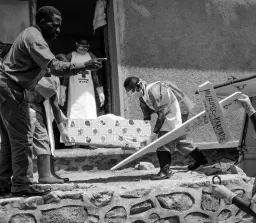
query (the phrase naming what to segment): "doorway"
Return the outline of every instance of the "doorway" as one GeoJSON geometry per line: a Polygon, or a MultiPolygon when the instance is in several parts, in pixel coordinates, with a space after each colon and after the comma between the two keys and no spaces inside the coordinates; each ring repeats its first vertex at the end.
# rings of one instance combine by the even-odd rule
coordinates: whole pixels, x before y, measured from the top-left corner
{"type": "MultiPolygon", "coordinates": [[[[41,7],[46,5],[50,5],[57,8],[61,12],[63,21],[62,24],[62,28],[60,36],[54,41],[50,45],[52,51],[56,54],[62,53],[67,54],[75,50],[76,46],[76,42],[79,38],[83,38],[87,40],[90,45],[90,51],[97,57],[109,57],[108,34],[108,28],[106,25],[95,30],[93,28],[93,24],[94,14],[97,0],[72,0],[72,2],[68,1],[50,0],[37,0],[37,10],[41,7]]],[[[112,83],[110,59],[106,62],[103,62],[103,68],[99,70],[99,78],[100,84],[104,86],[105,100],[105,105],[100,109],[98,96],[99,95],[95,94],[96,98],[97,110],[98,116],[109,113],[113,113],[115,109],[113,109],[112,100],[112,83]]]]}

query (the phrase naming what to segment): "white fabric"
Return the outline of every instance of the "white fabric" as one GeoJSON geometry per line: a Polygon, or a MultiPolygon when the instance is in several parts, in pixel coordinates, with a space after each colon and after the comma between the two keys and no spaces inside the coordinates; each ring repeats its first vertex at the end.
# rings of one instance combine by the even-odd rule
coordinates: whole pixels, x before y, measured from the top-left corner
{"type": "Polygon", "coordinates": [[[251,204],[250,207],[256,214],[256,196],[255,194],[251,200],[251,204]]]}
{"type": "MultiPolygon", "coordinates": [[[[92,78],[91,71],[87,70],[86,71],[79,73],[76,75],[70,77],[69,79],[68,102],[67,114],[69,119],[93,119],[97,118],[97,114],[95,97],[94,86],[92,78]]],[[[71,62],[76,61],[76,62],[80,62],[84,61],[85,62],[91,60],[91,57],[89,53],[84,54],[86,55],[81,55],[76,52],[72,52],[72,57],[71,62]]]]}
{"type": "Polygon", "coordinates": [[[154,107],[153,107],[151,102],[149,98],[149,91],[152,86],[157,83],[159,82],[156,82],[148,85],[147,86],[145,89],[143,97],[142,97],[145,102],[149,108],[152,108],[150,109],[155,110],[154,107]]]}
{"type": "Polygon", "coordinates": [[[105,114],[107,115],[102,115],[98,117],[98,119],[102,119],[103,118],[104,119],[105,118],[113,120],[124,120],[126,119],[120,116],[117,116],[113,114],[105,114]]]}
{"type": "Polygon", "coordinates": [[[168,108],[165,109],[169,109],[170,112],[166,115],[166,118],[163,125],[160,130],[161,131],[170,131],[181,126],[182,125],[182,121],[180,108],[179,103],[175,96],[170,89],[169,91],[168,89],[168,94],[169,98],[170,98],[174,97],[175,99],[173,103],[169,103],[168,108]]]}
{"type": "Polygon", "coordinates": [[[106,1],[104,0],[98,0],[96,4],[96,6],[94,15],[93,26],[95,31],[98,28],[107,24],[106,19],[105,9],[106,7],[106,1]]]}
{"type": "MultiPolygon", "coordinates": [[[[164,108],[166,112],[169,110],[168,114],[166,115],[165,120],[160,130],[161,131],[170,131],[176,128],[181,126],[182,124],[181,112],[178,100],[177,99],[171,90],[168,87],[168,95],[162,95],[162,99],[163,98],[169,97],[168,98],[170,102],[164,108]]],[[[149,91],[152,86],[159,82],[155,82],[147,86],[145,90],[143,98],[146,103],[151,109],[155,110],[154,107],[153,107],[149,97],[149,91]]]]}

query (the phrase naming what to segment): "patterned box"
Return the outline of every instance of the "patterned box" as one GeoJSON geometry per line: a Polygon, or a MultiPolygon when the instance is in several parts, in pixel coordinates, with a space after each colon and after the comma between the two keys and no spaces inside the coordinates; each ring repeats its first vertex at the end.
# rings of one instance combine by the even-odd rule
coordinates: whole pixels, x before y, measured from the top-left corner
{"type": "Polygon", "coordinates": [[[130,147],[137,148],[141,146],[141,142],[149,137],[151,133],[151,127],[150,122],[141,120],[137,120],[117,119],[113,119],[114,116],[109,116],[101,116],[96,119],[85,119],[87,120],[79,119],[73,119],[68,121],[67,130],[72,140],[76,144],[84,145],[88,144],[104,146],[130,147]]]}

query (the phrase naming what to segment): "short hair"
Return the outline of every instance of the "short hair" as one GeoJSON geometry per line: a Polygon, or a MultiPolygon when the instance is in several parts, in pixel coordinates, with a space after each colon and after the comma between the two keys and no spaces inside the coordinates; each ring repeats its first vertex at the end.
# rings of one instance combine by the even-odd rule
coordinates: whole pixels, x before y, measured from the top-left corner
{"type": "Polygon", "coordinates": [[[80,38],[82,39],[78,39],[76,43],[78,44],[85,45],[89,45],[89,42],[88,44],[87,40],[80,38]]]}
{"type": "Polygon", "coordinates": [[[69,62],[68,57],[64,54],[59,54],[55,56],[56,59],[60,61],[67,62],[69,62]]]}
{"type": "Polygon", "coordinates": [[[127,92],[133,89],[137,86],[140,81],[141,80],[137,77],[133,76],[126,78],[124,82],[124,88],[125,88],[127,92]]]}
{"type": "Polygon", "coordinates": [[[42,7],[37,11],[36,16],[36,23],[39,23],[43,18],[46,21],[50,21],[54,15],[58,15],[61,16],[61,14],[57,9],[52,6],[44,6],[42,7]]]}

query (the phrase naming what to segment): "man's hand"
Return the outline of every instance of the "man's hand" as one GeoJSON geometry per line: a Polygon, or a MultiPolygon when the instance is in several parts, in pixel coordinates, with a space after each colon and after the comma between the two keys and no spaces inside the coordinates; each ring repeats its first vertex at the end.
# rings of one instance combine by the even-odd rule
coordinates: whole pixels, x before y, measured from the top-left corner
{"type": "Polygon", "coordinates": [[[101,86],[102,87],[97,87],[97,89],[96,89],[99,96],[100,103],[100,107],[102,107],[104,104],[105,100],[105,96],[103,91],[103,87],[101,86]]]}
{"type": "Polygon", "coordinates": [[[226,187],[222,185],[213,185],[212,188],[213,196],[217,198],[224,199],[230,204],[232,204],[232,199],[237,195],[231,191],[226,187]]]}
{"type": "Polygon", "coordinates": [[[156,140],[156,139],[158,135],[156,133],[152,133],[148,138],[149,139],[146,139],[140,142],[140,143],[143,147],[143,144],[145,146],[151,143],[155,140],[156,140]]]}
{"type": "Polygon", "coordinates": [[[60,91],[59,100],[59,104],[62,106],[64,106],[64,104],[66,100],[66,86],[60,85],[60,91]]]}
{"type": "Polygon", "coordinates": [[[95,59],[94,60],[90,60],[84,63],[85,69],[88,70],[92,71],[96,71],[101,68],[102,68],[102,63],[98,61],[95,59]]]}
{"type": "Polygon", "coordinates": [[[247,113],[249,117],[255,113],[255,110],[252,105],[249,97],[248,96],[243,94],[242,97],[243,98],[237,99],[242,105],[245,109],[245,110],[247,113]]]}
{"type": "Polygon", "coordinates": [[[68,119],[64,114],[62,111],[63,110],[60,110],[61,116],[61,121],[63,124],[65,129],[68,125],[68,119]]]}
{"type": "Polygon", "coordinates": [[[64,144],[70,144],[71,143],[70,140],[68,133],[65,129],[61,134],[60,132],[60,136],[64,144]]]}
{"type": "Polygon", "coordinates": [[[68,145],[72,145],[70,138],[67,131],[66,130],[64,126],[63,122],[59,124],[58,123],[58,128],[60,132],[60,136],[64,144],[68,145]]]}

